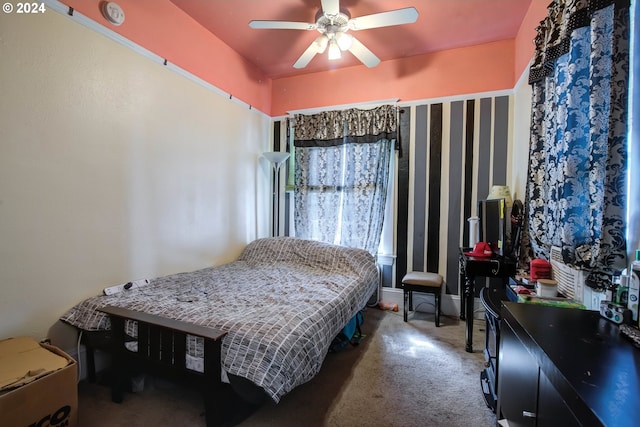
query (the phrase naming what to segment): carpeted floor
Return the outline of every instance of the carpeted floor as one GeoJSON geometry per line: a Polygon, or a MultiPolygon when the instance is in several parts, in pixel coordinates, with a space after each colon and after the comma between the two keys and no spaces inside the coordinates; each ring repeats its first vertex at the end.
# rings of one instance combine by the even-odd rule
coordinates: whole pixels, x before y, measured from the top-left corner
{"type": "MultiPolygon", "coordinates": [[[[277,405],[268,403],[256,408],[242,406],[237,408],[238,418],[227,423],[239,427],[272,426],[284,427],[315,426],[353,427],[362,426],[495,426],[495,417],[483,400],[480,383],[480,372],[483,367],[484,322],[476,320],[474,330],[474,353],[464,351],[464,322],[448,317],[441,317],[441,327],[435,328],[432,314],[416,313],[404,324],[402,314],[374,309],[366,309],[363,332],[367,335],[361,345],[328,355],[318,376],[287,395],[277,405]]],[[[198,393],[156,378],[146,377],[143,392],[126,394],[123,404],[111,403],[109,389],[103,385],[80,382],[79,387],[79,415],[81,427],[148,426],[204,426],[202,399],[198,393]]]]}

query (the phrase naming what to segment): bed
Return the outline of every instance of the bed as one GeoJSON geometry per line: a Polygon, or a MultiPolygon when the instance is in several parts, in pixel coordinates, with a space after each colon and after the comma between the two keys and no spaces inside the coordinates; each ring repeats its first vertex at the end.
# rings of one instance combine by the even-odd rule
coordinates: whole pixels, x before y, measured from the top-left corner
{"type": "MultiPolygon", "coordinates": [[[[209,382],[230,382],[236,391],[247,389],[248,383],[276,403],[295,387],[312,379],[319,371],[333,339],[354,315],[363,308],[378,286],[378,271],[374,257],[364,250],[290,237],[276,237],[256,240],[248,244],[236,260],[228,264],[151,279],[141,285],[110,295],[101,295],[84,300],[70,309],[60,319],[87,334],[112,331],[113,351],[123,363],[126,355],[149,354],[149,345],[162,355],[154,357],[178,362],[179,370],[198,376],[206,375],[209,382]],[[159,331],[155,344],[149,342],[148,334],[144,339],[138,335],[144,326],[146,335],[149,326],[159,331]],[[216,369],[206,367],[217,364],[216,369]]],[[[207,424],[211,406],[207,404],[207,424]]]]}

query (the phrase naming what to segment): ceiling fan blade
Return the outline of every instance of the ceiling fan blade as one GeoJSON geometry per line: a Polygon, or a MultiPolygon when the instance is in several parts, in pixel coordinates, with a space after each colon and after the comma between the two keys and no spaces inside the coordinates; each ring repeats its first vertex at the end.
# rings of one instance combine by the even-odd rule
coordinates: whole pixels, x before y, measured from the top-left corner
{"type": "Polygon", "coordinates": [[[258,20],[253,20],[249,22],[249,26],[254,29],[280,29],[303,30],[315,30],[317,27],[315,23],[296,22],[286,21],[280,21],[258,20]]]}
{"type": "Polygon", "coordinates": [[[322,8],[324,14],[327,15],[335,16],[339,14],[340,12],[339,0],[321,0],[322,8]]]}
{"type": "Polygon", "coordinates": [[[354,37],[353,37],[351,46],[348,50],[365,65],[370,68],[377,66],[380,62],[380,59],[358,40],[354,37]]]}
{"type": "Polygon", "coordinates": [[[413,7],[412,7],[362,16],[348,20],[348,27],[352,30],[360,30],[405,24],[417,22],[416,21],[419,15],[417,10],[413,7]]]}
{"type": "Polygon", "coordinates": [[[297,69],[305,68],[314,57],[318,50],[317,44],[314,41],[298,59],[294,64],[293,67],[297,69]]]}

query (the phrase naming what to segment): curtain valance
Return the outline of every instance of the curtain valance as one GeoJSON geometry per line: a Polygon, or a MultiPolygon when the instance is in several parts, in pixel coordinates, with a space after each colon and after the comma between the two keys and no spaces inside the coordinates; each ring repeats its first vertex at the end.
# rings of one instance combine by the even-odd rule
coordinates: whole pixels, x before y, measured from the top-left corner
{"type": "Polygon", "coordinates": [[[529,84],[539,81],[553,72],[556,60],[561,56],[569,52],[571,39],[571,34],[575,29],[590,26],[592,18],[594,13],[613,4],[615,10],[628,9],[630,5],[630,0],[554,0],[548,7],[548,15],[540,24],[537,29],[537,34],[534,41],[536,48],[532,64],[530,68],[529,84]]]}
{"type": "Polygon", "coordinates": [[[295,128],[295,139],[294,146],[299,147],[325,147],[336,146],[348,143],[373,143],[383,139],[396,139],[397,125],[397,107],[389,105],[384,105],[370,110],[355,109],[322,112],[312,115],[305,115],[301,114],[295,115],[293,124],[295,128]]]}

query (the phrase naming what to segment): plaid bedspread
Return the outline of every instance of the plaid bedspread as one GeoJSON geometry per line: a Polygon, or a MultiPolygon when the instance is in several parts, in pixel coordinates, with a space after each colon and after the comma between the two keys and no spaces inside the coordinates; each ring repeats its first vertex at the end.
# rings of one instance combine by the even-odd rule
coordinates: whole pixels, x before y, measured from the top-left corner
{"type": "MultiPolygon", "coordinates": [[[[224,265],[152,279],[148,285],[107,296],[103,295],[90,298],[76,305],[61,317],[62,321],[86,331],[110,329],[109,316],[95,310],[108,304],[219,329],[228,332],[222,343],[222,368],[228,373],[246,378],[262,388],[276,402],[295,387],[308,381],[318,373],[333,338],[355,313],[363,307],[378,285],[378,273],[374,258],[367,251],[288,237],[257,239],[248,245],[236,261],[224,265]]],[[[202,358],[202,344],[193,336],[188,345],[188,354],[202,358]]]]}

